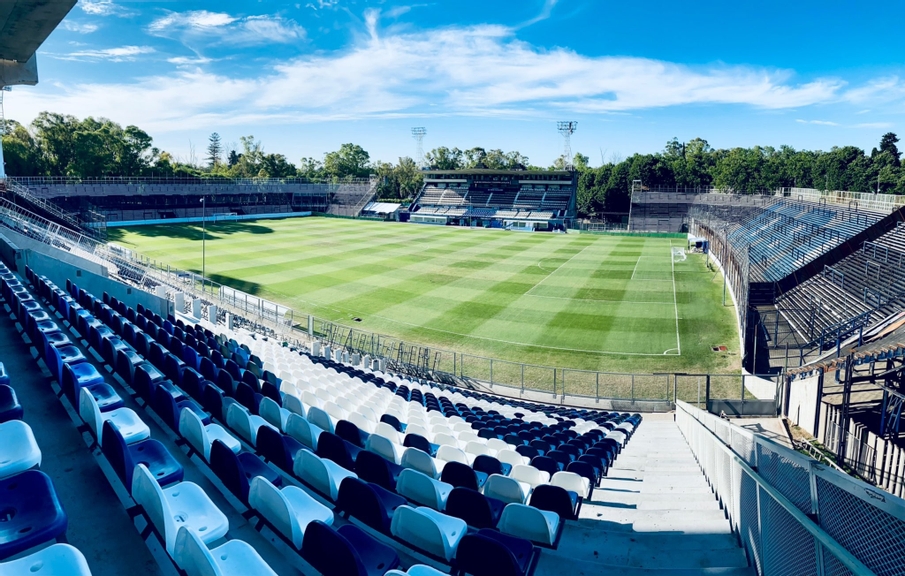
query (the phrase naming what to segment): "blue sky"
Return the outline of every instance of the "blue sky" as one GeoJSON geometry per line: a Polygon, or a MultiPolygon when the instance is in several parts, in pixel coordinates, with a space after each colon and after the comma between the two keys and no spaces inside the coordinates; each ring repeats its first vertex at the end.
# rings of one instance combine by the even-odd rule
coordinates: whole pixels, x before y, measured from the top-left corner
{"type": "Polygon", "coordinates": [[[903,0],[875,3],[833,0],[710,2],[613,2],[605,0],[444,0],[410,3],[381,0],[302,0],[292,3],[265,0],[237,2],[81,0],[39,51],[40,85],[15,89],[6,99],[6,116],[28,123],[41,110],[105,117],[146,129],[159,147],[188,160],[193,145],[200,160],[209,134],[217,130],[227,144],[251,133],[263,142],[266,151],[284,153],[292,161],[337,149],[342,142],[358,142],[375,158],[392,161],[415,152],[410,127],[426,126],[425,150],[441,145],[519,150],[537,165],[550,165],[563,150],[554,126],[557,120],[578,120],[572,149],[587,154],[593,163],[661,149],[668,139],[703,137],[715,147],[766,145],[819,149],[852,143],[868,150],[890,129],[905,137],[905,66],[902,55],[903,0]]]}

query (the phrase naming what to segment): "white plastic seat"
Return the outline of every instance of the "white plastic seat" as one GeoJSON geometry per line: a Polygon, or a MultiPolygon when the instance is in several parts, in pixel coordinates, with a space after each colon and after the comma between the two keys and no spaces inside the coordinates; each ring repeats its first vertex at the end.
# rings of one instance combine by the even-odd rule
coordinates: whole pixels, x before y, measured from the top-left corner
{"type": "Polygon", "coordinates": [[[333,401],[335,397],[334,393],[326,388],[318,388],[314,395],[325,403],[329,401],[333,401]]]}
{"type": "Polygon", "coordinates": [[[215,423],[205,425],[199,416],[193,410],[181,410],[178,427],[179,433],[194,450],[203,456],[207,463],[210,459],[210,451],[214,440],[220,440],[236,454],[241,450],[241,443],[221,426],[215,423]]]}
{"type": "Polygon", "coordinates": [[[181,527],[177,534],[174,552],[174,562],[189,576],[245,576],[249,575],[276,576],[276,574],[252,546],[241,540],[231,540],[214,549],[209,549],[205,543],[191,530],[181,527]]]}
{"type": "Polygon", "coordinates": [[[336,404],[348,414],[356,411],[357,407],[352,401],[351,399],[345,397],[341,397],[336,399],[336,404]]]}
{"type": "Polygon", "coordinates": [[[449,434],[445,433],[438,433],[434,435],[433,443],[440,445],[447,445],[455,448],[459,448],[459,443],[457,439],[453,436],[449,434]]]}
{"type": "Polygon", "coordinates": [[[259,415],[267,422],[281,431],[285,430],[288,418],[291,412],[287,409],[282,407],[270,398],[265,397],[261,399],[259,406],[259,415]]]}
{"type": "Polygon", "coordinates": [[[530,485],[512,478],[498,474],[492,474],[488,478],[484,486],[484,496],[492,497],[507,503],[515,503],[524,504],[527,500],[528,495],[531,489],[530,485]]]}
{"type": "Polygon", "coordinates": [[[457,546],[467,530],[467,524],[462,520],[451,517],[426,507],[414,508],[404,505],[396,509],[393,515],[391,526],[391,532],[394,536],[419,549],[449,561],[453,559],[457,546]]]}
{"type": "Polygon", "coordinates": [[[0,424],[0,469],[0,480],[41,465],[42,459],[42,453],[34,437],[32,430],[28,424],[19,420],[11,420],[0,424]]]}
{"type": "Polygon", "coordinates": [[[357,478],[356,474],[345,469],[329,459],[323,459],[308,450],[299,450],[295,457],[293,465],[293,472],[296,476],[310,485],[324,495],[328,495],[331,501],[336,501],[340,484],[344,478],[349,477],[357,478]]]}
{"type": "Polygon", "coordinates": [[[547,484],[550,480],[550,476],[548,472],[542,471],[530,465],[519,464],[512,467],[509,478],[528,484],[532,489],[541,484],[547,484]]]}
{"type": "Polygon", "coordinates": [[[249,494],[249,504],[255,510],[299,550],[301,549],[304,531],[309,523],[317,519],[331,526],[334,519],[332,511],[315,500],[303,490],[295,486],[286,486],[280,489],[261,476],[256,476],[251,483],[249,494]]]}
{"type": "Polygon", "coordinates": [[[57,543],[26,556],[13,560],[0,563],[0,573],[4,576],[91,576],[91,572],[84,556],[79,550],[69,544],[57,543]]]}
{"type": "Polygon", "coordinates": [[[312,424],[328,432],[333,433],[335,430],[334,425],[334,421],[325,410],[316,406],[309,406],[307,413],[307,420],[312,424]]]}
{"type": "Polygon", "coordinates": [[[227,426],[245,440],[255,447],[258,429],[262,426],[267,426],[273,428],[265,419],[259,416],[251,414],[245,407],[237,403],[232,403],[227,410],[227,426]]]}
{"type": "Polygon", "coordinates": [[[470,454],[474,456],[481,455],[495,456],[497,452],[488,447],[488,445],[484,442],[470,441],[465,445],[464,450],[465,454],[470,454]]]}
{"type": "Polygon", "coordinates": [[[432,478],[439,478],[443,468],[443,463],[439,463],[428,454],[417,448],[410,447],[406,448],[399,463],[405,468],[415,470],[424,474],[432,478]]]}
{"type": "Polygon", "coordinates": [[[502,450],[512,449],[512,446],[502,440],[498,438],[491,438],[486,441],[487,447],[497,453],[502,450]]]}
{"type": "Polygon", "coordinates": [[[312,450],[316,450],[317,446],[317,439],[323,430],[312,424],[305,418],[297,414],[291,414],[288,419],[285,431],[287,434],[312,450]]]}
{"type": "Polygon", "coordinates": [[[476,434],[472,431],[467,431],[458,433],[458,439],[461,445],[465,445],[470,442],[483,442],[483,440],[476,434]]]}
{"type": "Polygon", "coordinates": [[[293,394],[287,394],[283,400],[283,404],[284,408],[291,412],[304,417],[306,412],[303,404],[299,397],[293,394]]]}
{"type": "Polygon", "coordinates": [[[403,455],[406,449],[399,444],[395,443],[381,435],[378,431],[369,436],[366,442],[366,449],[383,457],[383,458],[396,464],[400,464],[403,455]]]}
{"type": "Polygon", "coordinates": [[[396,444],[403,445],[403,436],[394,428],[385,422],[378,422],[375,427],[374,433],[378,434],[396,444]]]}
{"type": "Polygon", "coordinates": [[[432,441],[433,435],[426,427],[419,423],[414,424],[410,422],[407,426],[405,431],[406,435],[411,434],[417,434],[423,437],[429,441],[432,441]]]}
{"type": "Polygon", "coordinates": [[[376,432],[376,423],[379,422],[379,418],[374,410],[368,401],[363,405],[358,407],[357,411],[374,424],[375,430],[376,432]]]}
{"type": "Polygon", "coordinates": [[[322,407],[323,401],[318,398],[316,394],[309,390],[304,390],[302,394],[301,400],[309,407],[322,407]]]}
{"type": "Polygon", "coordinates": [[[101,434],[103,422],[110,421],[115,425],[122,435],[126,444],[135,443],[150,437],[150,429],[132,409],[126,408],[119,408],[102,414],[93,396],[86,388],[82,388],[80,393],[79,412],[80,417],[87,423],[97,441],[98,445],[101,445],[101,434]]]}
{"type": "Polygon", "coordinates": [[[348,412],[340,406],[334,401],[327,401],[324,405],[323,410],[329,415],[330,415],[334,422],[339,420],[343,420],[347,419],[348,412]]]}
{"type": "Polygon", "coordinates": [[[174,552],[176,535],[179,528],[184,527],[196,533],[202,541],[207,544],[225,536],[229,527],[227,518],[209,498],[203,489],[196,484],[185,481],[173,484],[165,488],[161,487],[145,465],[139,464],[135,469],[132,485],[132,495],[138,505],[142,506],[151,523],[164,538],[166,550],[172,556],[174,552]]]}
{"type": "Polygon", "coordinates": [[[555,473],[550,481],[550,484],[557,486],[576,493],[583,498],[587,498],[590,488],[590,483],[589,479],[573,472],[564,471],[560,471],[555,473]]]}
{"type": "Polygon", "coordinates": [[[523,456],[514,450],[508,449],[506,450],[500,450],[497,454],[497,458],[500,462],[508,464],[512,466],[526,464],[530,463],[530,458],[523,456]]]}
{"type": "Polygon", "coordinates": [[[621,446],[624,446],[627,440],[627,437],[625,433],[621,431],[613,430],[606,435],[604,438],[613,439],[620,443],[621,446]]]}
{"type": "Polygon", "coordinates": [[[449,576],[448,573],[439,570],[427,565],[419,564],[411,566],[408,570],[404,572],[400,570],[391,570],[386,572],[383,576],[449,576]]]}
{"type": "Polygon", "coordinates": [[[374,429],[374,422],[368,420],[365,416],[358,412],[350,412],[348,415],[348,421],[356,425],[360,430],[369,434],[373,433],[374,429]]]}
{"type": "Polygon", "coordinates": [[[542,544],[552,546],[555,541],[561,519],[558,514],[554,512],[540,510],[523,504],[511,503],[505,507],[497,526],[501,532],[542,544]]]}
{"type": "Polygon", "coordinates": [[[446,501],[454,486],[428,476],[414,469],[406,468],[400,472],[397,481],[396,492],[403,497],[441,512],[445,507],[446,501]]]}
{"type": "Polygon", "coordinates": [[[452,461],[459,462],[468,466],[471,466],[471,462],[473,458],[471,459],[467,456],[465,452],[458,448],[447,445],[441,445],[438,449],[436,459],[445,462],[443,463],[452,461]]]}

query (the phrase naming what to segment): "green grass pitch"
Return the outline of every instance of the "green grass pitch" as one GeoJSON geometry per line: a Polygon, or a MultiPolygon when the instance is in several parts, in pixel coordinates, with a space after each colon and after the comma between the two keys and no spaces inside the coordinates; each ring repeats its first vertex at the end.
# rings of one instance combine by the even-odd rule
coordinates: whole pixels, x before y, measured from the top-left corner
{"type": "MultiPolygon", "coordinates": [[[[206,273],[213,280],[292,307],[295,311],[442,349],[536,365],[616,372],[730,372],[739,368],[738,341],[733,307],[722,305],[722,277],[707,268],[704,257],[690,254],[686,261],[673,264],[670,247],[686,245],[682,239],[576,234],[527,233],[311,217],[213,224],[207,227],[206,273]],[[711,346],[727,345],[729,353],[713,353],[711,346]]],[[[201,227],[192,224],[110,229],[110,241],[177,268],[201,272],[201,227]]]]}

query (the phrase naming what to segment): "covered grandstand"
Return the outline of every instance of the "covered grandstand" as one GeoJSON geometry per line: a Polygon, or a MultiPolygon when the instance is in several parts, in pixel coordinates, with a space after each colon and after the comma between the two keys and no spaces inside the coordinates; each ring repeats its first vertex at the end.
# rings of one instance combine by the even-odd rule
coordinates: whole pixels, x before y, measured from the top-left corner
{"type": "Polygon", "coordinates": [[[576,216],[576,173],[569,171],[541,171],[473,169],[448,171],[436,170],[424,172],[424,185],[412,204],[408,218],[411,222],[446,225],[475,226],[531,231],[538,230],[563,230],[576,216]]]}

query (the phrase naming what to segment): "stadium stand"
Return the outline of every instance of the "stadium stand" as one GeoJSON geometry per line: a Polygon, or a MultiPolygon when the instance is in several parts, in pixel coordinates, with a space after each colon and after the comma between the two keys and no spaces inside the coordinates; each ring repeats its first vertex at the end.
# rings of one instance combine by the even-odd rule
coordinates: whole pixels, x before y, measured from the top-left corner
{"type": "Polygon", "coordinates": [[[425,185],[412,203],[409,217],[412,222],[499,227],[521,230],[540,230],[563,229],[575,216],[575,177],[573,172],[542,172],[487,170],[476,169],[457,171],[425,171],[425,185]]]}

